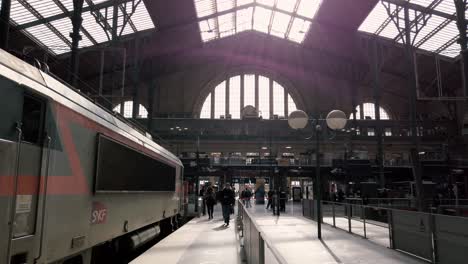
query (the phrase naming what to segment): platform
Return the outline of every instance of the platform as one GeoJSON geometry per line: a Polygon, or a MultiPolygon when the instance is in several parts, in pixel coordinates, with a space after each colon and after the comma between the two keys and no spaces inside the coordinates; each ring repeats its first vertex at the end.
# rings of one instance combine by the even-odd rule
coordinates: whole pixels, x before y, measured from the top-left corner
{"type": "MultiPolygon", "coordinates": [[[[372,264],[377,262],[381,264],[415,264],[428,263],[406,254],[385,247],[382,241],[382,236],[389,236],[385,232],[385,228],[377,226],[371,227],[370,233],[375,235],[375,241],[362,238],[356,235],[350,234],[343,230],[338,229],[326,224],[322,224],[322,241],[317,238],[317,226],[315,222],[302,216],[302,208],[300,204],[288,203],[286,211],[279,216],[273,216],[271,211],[267,211],[263,205],[257,205],[248,209],[251,214],[260,228],[270,239],[270,243],[274,245],[277,251],[288,264],[303,263],[308,262],[326,264],[336,263],[357,264],[372,264]]],[[[352,220],[352,225],[355,229],[359,229],[361,222],[352,220]]],[[[343,220],[338,220],[340,225],[344,225],[343,220]]],[[[268,263],[268,257],[266,256],[266,263],[268,263]]]]}
{"type": "MultiPolygon", "coordinates": [[[[302,216],[302,208],[300,204],[288,203],[286,211],[279,216],[273,216],[270,210],[266,210],[264,205],[256,205],[248,209],[250,214],[263,233],[268,237],[270,244],[274,245],[276,253],[280,254],[285,263],[280,263],[273,255],[269,248],[265,248],[265,264],[290,264],[310,262],[324,264],[340,263],[353,264],[372,264],[378,262],[382,264],[421,264],[426,262],[411,256],[388,248],[384,242],[388,233],[384,226],[373,226],[368,224],[367,232],[370,236],[368,240],[327,224],[322,224],[322,241],[317,238],[317,227],[315,222],[302,216]]],[[[239,238],[235,229],[235,215],[231,215],[231,227],[224,228],[219,204],[215,210],[215,220],[209,220],[205,217],[195,218],[134,260],[130,264],[151,264],[158,263],[191,264],[240,264],[244,258],[241,250],[239,238]]],[[[362,225],[361,221],[353,220],[351,224],[354,231],[358,233],[362,225]]],[[[344,219],[336,218],[336,226],[345,228],[347,224],[344,219]]],[[[332,220],[324,217],[326,223],[332,220]]]]}
{"type": "Polygon", "coordinates": [[[242,264],[240,256],[240,248],[235,231],[235,215],[231,215],[230,227],[226,228],[222,226],[223,222],[221,210],[221,205],[216,205],[213,220],[208,220],[206,216],[193,219],[141,255],[130,263],[133,264],[153,264],[157,263],[176,264],[216,264],[220,263],[227,264],[242,264]]]}

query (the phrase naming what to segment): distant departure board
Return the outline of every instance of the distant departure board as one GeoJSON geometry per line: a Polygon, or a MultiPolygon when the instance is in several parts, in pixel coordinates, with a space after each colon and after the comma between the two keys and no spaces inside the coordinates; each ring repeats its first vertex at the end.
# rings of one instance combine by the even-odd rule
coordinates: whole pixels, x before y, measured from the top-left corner
{"type": "Polygon", "coordinates": [[[163,162],[153,158],[134,149],[126,146],[103,135],[98,135],[97,167],[96,165],[95,192],[145,192],[168,191],[175,191],[176,168],[163,162]]]}

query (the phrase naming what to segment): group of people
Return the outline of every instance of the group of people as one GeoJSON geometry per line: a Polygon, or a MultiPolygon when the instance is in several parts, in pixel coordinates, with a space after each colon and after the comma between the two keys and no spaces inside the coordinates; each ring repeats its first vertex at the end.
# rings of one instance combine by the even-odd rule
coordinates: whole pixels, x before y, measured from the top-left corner
{"type": "Polygon", "coordinates": [[[251,201],[253,194],[250,188],[248,187],[247,187],[241,192],[240,197],[241,201],[243,202],[246,207],[247,208],[251,207],[251,201]]]}
{"type": "Polygon", "coordinates": [[[235,196],[234,192],[231,188],[230,184],[225,184],[224,188],[220,191],[216,192],[214,191],[213,187],[209,186],[207,188],[203,188],[200,192],[200,194],[203,198],[203,215],[205,215],[207,210],[209,219],[213,219],[213,215],[214,207],[218,201],[221,203],[224,222],[223,226],[228,227],[230,219],[230,215],[234,213],[235,196]]]}
{"type": "Polygon", "coordinates": [[[284,190],[280,189],[279,191],[273,190],[271,190],[267,193],[268,197],[268,202],[266,208],[266,210],[271,209],[274,215],[279,214],[279,211],[285,212],[286,210],[287,193],[284,190]]]}

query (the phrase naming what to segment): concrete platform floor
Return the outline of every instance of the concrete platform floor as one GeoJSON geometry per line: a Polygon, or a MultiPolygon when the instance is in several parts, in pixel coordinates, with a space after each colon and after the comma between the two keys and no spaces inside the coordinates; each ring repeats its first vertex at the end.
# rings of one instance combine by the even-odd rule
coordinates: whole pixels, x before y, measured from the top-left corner
{"type": "MultiPolygon", "coordinates": [[[[396,264],[400,263],[411,264],[427,263],[425,262],[400,252],[385,247],[380,244],[360,237],[332,227],[325,224],[322,225],[322,242],[317,237],[317,227],[316,222],[302,217],[302,209],[300,204],[296,204],[288,203],[286,213],[282,213],[279,217],[272,215],[271,211],[267,211],[264,205],[256,205],[249,209],[257,223],[270,239],[284,259],[290,264],[316,263],[325,264],[337,263],[352,264],[396,264]]],[[[380,239],[385,235],[385,228],[379,227],[372,232],[377,232],[376,236],[380,239]]],[[[353,225],[363,224],[356,220],[353,225]]],[[[340,218],[340,225],[344,224],[340,218]]],[[[270,259],[266,255],[266,260],[270,259]]]]}
{"type": "Polygon", "coordinates": [[[230,227],[222,227],[223,223],[221,211],[221,207],[219,204],[215,207],[214,220],[207,220],[208,216],[203,216],[199,218],[195,218],[190,221],[131,262],[131,264],[155,264],[159,263],[170,264],[241,264],[240,248],[235,231],[235,215],[231,215],[230,227]]]}

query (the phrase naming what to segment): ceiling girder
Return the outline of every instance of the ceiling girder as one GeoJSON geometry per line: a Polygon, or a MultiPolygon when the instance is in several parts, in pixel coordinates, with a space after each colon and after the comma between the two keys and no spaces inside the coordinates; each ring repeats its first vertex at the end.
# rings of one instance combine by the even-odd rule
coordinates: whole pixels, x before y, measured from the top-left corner
{"type": "MultiPolygon", "coordinates": [[[[16,30],[22,30],[31,27],[43,24],[48,23],[65,18],[70,17],[73,15],[73,11],[74,10],[55,15],[48,17],[43,17],[35,21],[30,22],[15,26],[16,30]]],[[[135,0],[108,0],[108,1],[97,4],[95,4],[92,6],[89,5],[85,7],[83,7],[82,11],[83,13],[93,11],[99,10],[104,8],[113,6],[116,4],[118,5],[129,2],[133,1],[135,0]]]]}

